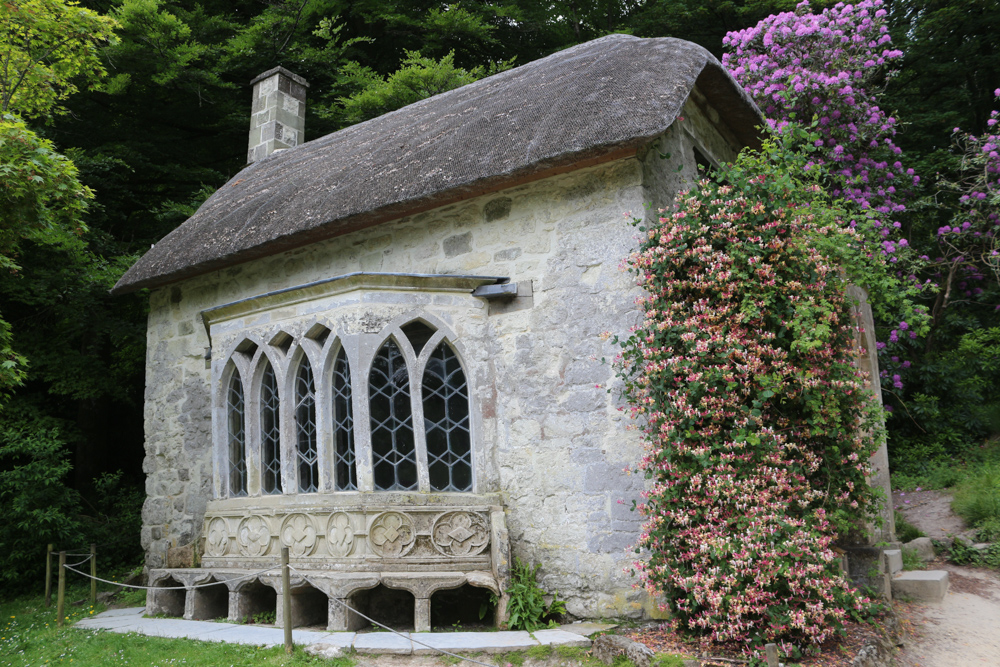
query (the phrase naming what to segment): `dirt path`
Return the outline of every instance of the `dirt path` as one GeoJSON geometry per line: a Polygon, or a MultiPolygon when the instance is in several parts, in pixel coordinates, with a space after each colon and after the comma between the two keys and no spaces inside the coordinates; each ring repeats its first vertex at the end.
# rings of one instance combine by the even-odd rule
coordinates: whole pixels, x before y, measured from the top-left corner
{"type": "MultiPolygon", "coordinates": [[[[987,665],[991,667],[1000,666],[1000,572],[936,562],[928,567],[948,570],[950,582],[949,592],[942,603],[901,603],[898,607],[905,624],[912,629],[898,657],[900,667],[958,667],[987,665]]],[[[895,508],[912,524],[934,539],[968,533],[965,525],[950,509],[951,497],[937,490],[894,494],[895,508]]]]}

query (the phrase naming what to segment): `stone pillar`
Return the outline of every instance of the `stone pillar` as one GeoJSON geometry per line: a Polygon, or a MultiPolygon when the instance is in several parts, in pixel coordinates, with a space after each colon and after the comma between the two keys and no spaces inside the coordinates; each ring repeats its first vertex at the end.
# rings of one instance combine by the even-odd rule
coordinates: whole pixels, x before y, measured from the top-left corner
{"type": "MultiPolygon", "coordinates": [[[[873,316],[867,293],[863,288],[851,284],[847,290],[848,297],[856,302],[851,311],[855,327],[855,342],[858,349],[858,366],[868,374],[868,382],[865,388],[871,391],[881,406],[882,400],[873,316]]],[[[883,489],[885,498],[878,512],[883,522],[882,527],[869,526],[867,532],[870,545],[882,542],[892,543],[896,541],[894,529],[894,515],[892,503],[889,467],[886,441],[883,436],[876,451],[872,456],[870,462],[872,474],[869,480],[870,485],[883,489]]]]}
{"type": "Polygon", "coordinates": [[[414,632],[431,632],[431,602],[430,598],[415,598],[414,617],[414,632]]]}
{"type": "Polygon", "coordinates": [[[492,572],[499,590],[497,606],[495,612],[495,626],[501,628],[505,626],[508,620],[507,608],[509,600],[507,590],[510,586],[510,568],[511,560],[509,536],[506,525],[505,512],[501,506],[493,506],[490,513],[491,523],[491,556],[492,572]]]}
{"type": "Polygon", "coordinates": [[[247,162],[251,163],[261,160],[275,151],[295,147],[304,141],[305,102],[308,85],[305,79],[279,66],[261,74],[251,81],[253,88],[253,97],[247,162]]]}

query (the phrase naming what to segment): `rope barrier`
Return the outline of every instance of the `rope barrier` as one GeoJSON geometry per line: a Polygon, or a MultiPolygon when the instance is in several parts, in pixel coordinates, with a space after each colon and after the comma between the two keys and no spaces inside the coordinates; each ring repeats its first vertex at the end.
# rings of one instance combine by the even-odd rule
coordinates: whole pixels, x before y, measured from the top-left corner
{"type": "Polygon", "coordinates": [[[192,588],[202,588],[224,584],[229,582],[252,578],[273,570],[280,569],[280,564],[263,570],[223,581],[217,581],[205,584],[200,584],[188,586],[141,586],[112,581],[93,576],[75,569],[67,565],[65,568],[89,579],[93,579],[101,582],[127,588],[147,590],[186,590],[192,588]]]}
{"type": "MultiPolygon", "coordinates": [[[[89,556],[83,561],[71,565],[65,564],[64,568],[89,579],[121,587],[146,590],[182,590],[202,588],[253,578],[265,573],[282,568],[278,565],[256,572],[226,580],[188,586],[142,586],[122,583],[108,580],[80,571],[74,568],[90,560],[89,556]]],[[[379,622],[350,606],[339,598],[332,597],[338,604],[376,626],[419,645],[445,655],[485,667],[497,667],[492,664],[483,662],[433,646],[416,639],[411,636],[408,637],[390,627],[379,622]]],[[[318,589],[323,590],[304,573],[289,565],[289,570],[295,571],[297,575],[318,589]]]]}
{"type": "MultiPolygon", "coordinates": [[[[336,602],[342,606],[373,624],[382,628],[396,635],[427,648],[452,657],[486,667],[496,667],[496,665],[482,662],[427,644],[412,637],[408,637],[360,612],[352,608],[346,603],[338,598],[332,597],[336,602]]],[[[321,590],[308,576],[289,564],[289,569],[294,571],[306,581],[315,587],[321,590]]]]}
{"type": "Polygon", "coordinates": [[[76,563],[68,564],[65,565],[65,567],[73,567],[81,565],[91,560],[91,556],[89,556],[83,560],[76,563]]]}

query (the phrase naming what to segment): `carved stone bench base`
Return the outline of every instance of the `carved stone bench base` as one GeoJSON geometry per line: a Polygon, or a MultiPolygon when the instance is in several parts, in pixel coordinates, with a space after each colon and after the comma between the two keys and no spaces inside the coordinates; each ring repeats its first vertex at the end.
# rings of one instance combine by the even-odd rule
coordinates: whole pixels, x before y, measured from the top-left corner
{"type": "MultiPolygon", "coordinates": [[[[483,571],[461,572],[372,572],[348,573],[299,569],[291,574],[290,583],[292,627],[321,624],[324,618],[328,631],[352,631],[365,627],[368,622],[348,607],[356,608],[352,602],[358,594],[378,586],[410,592],[414,598],[414,630],[419,633],[431,630],[431,597],[435,592],[469,585],[489,590],[498,598],[496,617],[498,626],[505,620],[506,598],[492,573],[483,571]]],[[[249,578],[245,569],[196,568],[192,569],[159,569],[150,571],[150,585],[155,588],[147,594],[146,614],[180,616],[188,620],[218,618],[225,614],[229,621],[240,622],[259,613],[274,611],[278,627],[284,624],[280,574],[277,570],[249,578]],[[183,585],[183,589],[170,588],[183,585]]]]}

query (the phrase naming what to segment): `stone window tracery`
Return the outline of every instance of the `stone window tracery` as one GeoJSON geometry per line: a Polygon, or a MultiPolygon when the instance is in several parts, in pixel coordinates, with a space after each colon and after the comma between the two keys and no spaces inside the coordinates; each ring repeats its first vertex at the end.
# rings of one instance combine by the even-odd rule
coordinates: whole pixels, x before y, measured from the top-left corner
{"type": "Polygon", "coordinates": [[[218,495],[232,497],[301,493],[372,491],[474,492],[476,486],[474,437],[469,384],[458,351],[448,335],[420,318],[399,325],[385,324],[379,332],[363,331],[342,335],[317,322],[281,339],[269,329],[247,331],[242,342],[233,348],[220,373],[225,383],[218,393],[218,495]],[[245,389],[242,377],[255,377],[253,389],[245,389]]]}
{"type": "Polygon", "coordinates": [[[357,490],[357,477],[350,369],[345,349],[341,348],[336,358],[333,370],[333,412],[335,455],[335,489],[339,491],[350,490],[357,490]]]}
{"type": "Polygon", "coordinates": [[[315,388],[312,369],[307,358],[303,357],[295,382],[295,423],[297,439],[297,448],[296,452],[298,475],[298,491],[303,492],[316,492],[319,488],[318,453],[317,440],[315,388]]]}
{"type": "Polygon", "coordinates": [[[472,470],[468,391],[465,375],[456,355],[446,343],[441,342],[427,360],[422,382],[423,404],[430,487],[435,491],[472,491],[472,470]]]}
{"type": "Polygon", "coordinates": [[[267,362],[261,377],[260,390],[260,428],[262,479],[262,491],[266,494],[282,493],[280,442],[280,403],[277,382],[271,362],[267,362]]]}
{"type": "Polygon", "coordinates": [[[411,490],[417,488],[418,482],[416,453],[412,421],[412,409],[407,365],[397,345],[391,338],[381,348],[373,361],[369,377],[369,403],[374,482],[376,490],[411,490]]]}
{"type": "Polygon", "coordinates": [[[245,407],[243,387],[239,374],[234,370],[229,381],[227,393],[227,421],[229,477],[229,492],[231,496],[245,496],[247,492],[246,445],[245,436],[245,407]]]}

